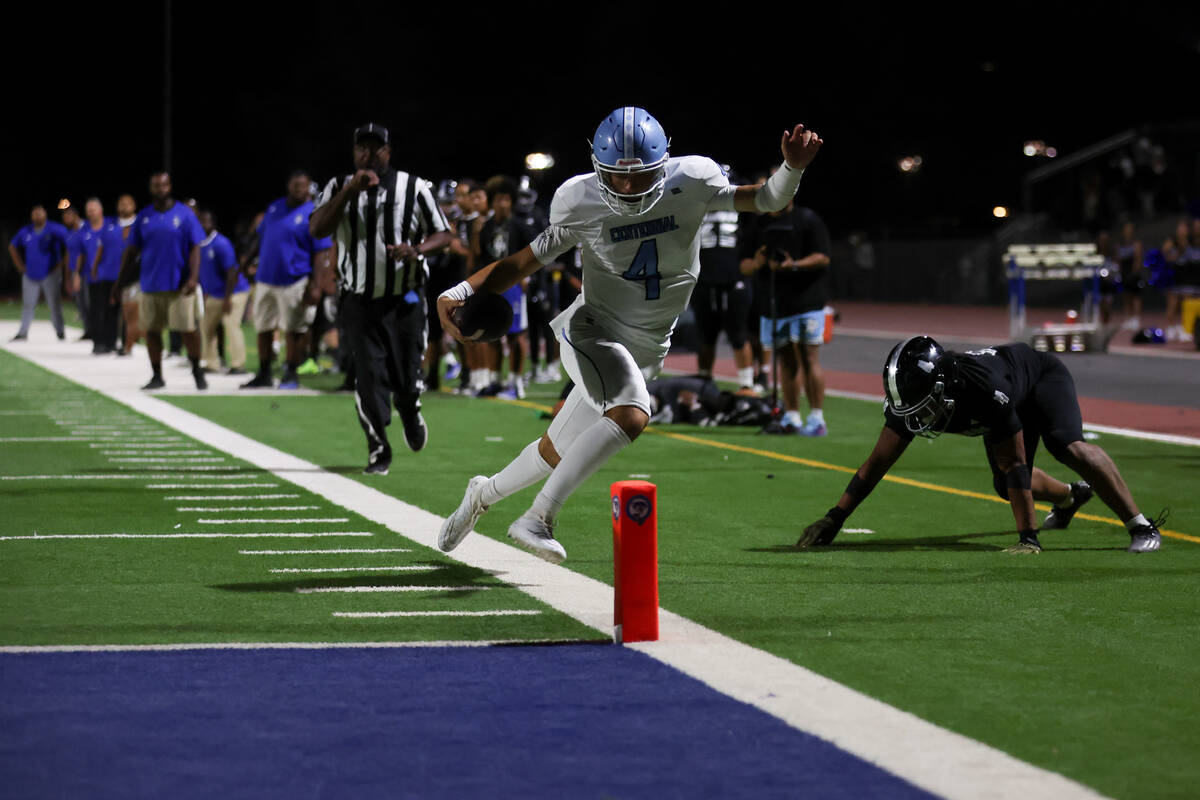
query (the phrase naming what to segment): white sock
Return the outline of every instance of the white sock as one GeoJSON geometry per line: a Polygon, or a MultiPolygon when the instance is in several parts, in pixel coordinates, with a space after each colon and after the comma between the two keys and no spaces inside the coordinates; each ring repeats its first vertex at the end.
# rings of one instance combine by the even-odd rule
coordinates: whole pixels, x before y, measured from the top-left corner
{"type": "Polygon", "coordinates": [[[552,469],[539,452],[540,438],[531,443],[505,467],[486,481],[481,489],[484,505],[490,505],[540,481],[552,473],[552,469]]]}
{"type": "Polygon", "coordinates": [[[569,496],[604,463],[631,442],[622,428],[610,418],[602,417],[579,434],[550,476],[534,501],[532,510],[548,521],[553,521],[569,496]]]}
{"type": "Polygon", "coordinates": [[[1150,523],[1143,514],[1139,514],[1125,522],[1126,529],[1131,532],[1135,527],[1142,526],[1149,526],[1150,523]]]}
{"type": "Polygon", "coordinates": [[[457,359],[453,352],[448,352],[443,357],[443,361],[448,365],[454,365],[458,363],[457,359]]]}
{"type": "Polygon", "coordinates": [[[1067,509],[1074,503],[1074,491],[1072,486],[1068,483],[1068,496],[1062,501],[1054,504],[1056,508],[1067,509]]]}
{"type": "Polygon", "coordinates": [[[754,369],[752,365],[751,367],[738,368],[737,373],[739,385],[741,387],[752,387],[754,384],[754,369]]]}
{"type": "Polygon", "coordinates": [[[824,424],[823,409],[815,408],[810,410],[808,418],[809,421],[815,421],[824,424]]]}

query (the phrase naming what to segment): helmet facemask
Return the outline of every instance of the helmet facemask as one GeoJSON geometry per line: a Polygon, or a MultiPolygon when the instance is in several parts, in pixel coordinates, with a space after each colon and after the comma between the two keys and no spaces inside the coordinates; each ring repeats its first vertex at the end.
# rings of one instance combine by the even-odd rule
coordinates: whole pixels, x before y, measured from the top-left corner
{"type": "Polygon", "coordinates": [[[929,394],[920,402],[909,408],[892,408],[893,412],[902,417],[907,429],[914,434],[930,439],[935,439],[944,431],[954,412],[955,400],[945,397],[944,391],[945,387],[943,381],[937,381],[929,394]]]}
{"type": "Polygon", "coordinates": [[[648,212],[663,195],[666,175],[666,155],[660,161],[647,165],[643,164],[639,159],[632,159],[630,164],[607,165],[602,163],[593,155],[592,160],[597,176],[601,196],[606,205],[615,213],[628,216],[636,216],[648,212]],[[636,184],[648,185],[644,190],[627,193],[618,192],[610,183],[612,176],[638,176],[645,179],[646,184],[635,179],[635,188],[639,188],[636,184]]]}

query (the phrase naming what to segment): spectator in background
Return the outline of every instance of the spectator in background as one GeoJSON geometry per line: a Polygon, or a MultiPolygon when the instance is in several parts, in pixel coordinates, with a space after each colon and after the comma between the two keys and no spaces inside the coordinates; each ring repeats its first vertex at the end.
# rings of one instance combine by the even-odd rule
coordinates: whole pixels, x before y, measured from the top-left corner
{"type": "Polygon", "coordinates": [[[257,283],[253,313],[260,365],[256,377],[241,387],[248,389],[273,387],[272,367],[274,334],[277,329],[286,335],[286,363],[280,384],[281,389],[299,388],[297,369],[308,355],[308,335],[322,292],[314,274],[327,266],[332,240],[328,237],[314,237],[309,232],[309,220],[314,207],[310,197],[310,176],[301,170],[289,175],[286,194],[269,205],[257,230],[257,238],[242,260],[244,267],[257,255],[260,260],[255,275],[257,283]]]}
{"type": "Polygon", "coordinates": [[[1142,294],[1148,283],[1144,262],[1143,246],[1137,234],[1136,227],[1132,221],[1127,220],[1122,224],[1119,240],[1115,248],[1115,258],[1119,271],[1119,280],[1120,288],[1125,297],[1123,304],[1127,318],[1122,327],[1128,329],[1140,328],[1143,309],[1143,299],[1142,294]]]}
{"type": "Polygon", "coordinates": [[[197,293],[200,258],[199,243],[205,236],[190,207],[173,199],[171,177],[165,170],[151,176],[149,188],[153,203],[140,211],[128,237],[119,278],[113,290],[113,300],[124,285],[133,279],[135,272],[140,272],[140,323],[145,330],[148,355],[153,374],[143,390],[164,388],[161,368],[163,351],[162,333],[165,328],[178,331],[187,350],[196,389],[207,389],[207,382],[200,364],[201,353],[198,329],[199,305],[197,293]],[[134,265],[140,255],[140,269],[134,265]]]}
{"type": "Polygon", "coordinates": [[[753,257],[742,263],[742,272],[759,276],[756,291],[763,294],[766,314],[760,322],[760,339],[765,350],[777,348],[782,375],[781,386],[785,411],[782,421],[785,429],[809,436],[824,436],[827,431],[823,410],[825,384],[819,361],[819,349],[823,341],[826,320],[824,308],[829,299],[830,236],[824,223],[812,209],[795,206],[793,201],[782,211],[757,218],[751,240],[755,248],[753,257]],[[799,414],[799,396],[802,387],[811,408],[807,419],[802,421],[799,414]],[[772,276],[774,285],[774,329],[771,313],[772,276]]]}
{"type": "Polygon", "coordinates": [[[62,223],[68,231],[67,244],[67,266],[64,276],[67,293],[73,297],[76,307],[80,325],[83,330],[80,341],[91,340],[89,301],[87,288],[88,278],[84,269],[87,259],[83,239],[85,226],[76,207],[69,204],[62,212],[62,223]]]}
{"type": "Polygon", "coordinates": [[[695,315],[698,333],[698,375],[712,378],[719,334],[724,331],[732,348],[740,390],[753,392],[755,384],[753,356],[747,333],[749,311],[753,294],[750,281],[741,274],[738,243],[739,213],[733,210],[716,210],[705,213],[700,230],[700,274],[691,297],[691,306],[695,315]]]}
{"type": "MultiPolygon", "coordinates": [[[[441,292],[455,285],[466,277],[466,259],[463,254],[469,252],[456,238],[446,250],[429,257],[430,275],[426,296],[429,331],[429,340],[425,356],[426,377],[425,381],[427,390],[437,390],[440,386],[442,361],[444,357],[452,362],[451,368],[456,371],[447,373],[447,378],[452,380],[457,374],[457,361],[452,352],[448,353],[445,348],[445,335],[436,310],[436,299],[441,292]]],[[[452,229],[456,230],[463,213],[462,209],[456,201],[459,183],[448,178],[438,184],[436,198],[441,209],[452,229]]]]}
{"type": "Polygon", "coordinates": [[[93,354],[101,355],[117,351],[119,312],[118,305],[110,300],[115,283],[119,277],[122,257],[125,245],[124,236],[127,229],[121,226],[119,219],[104,219],[103,207],[99,199],[93,197],[88,200],[85,207],[88,228],[95,244],[90,261],[86,269],[90,278],[90,309],[92,316],[93,354]]]}
{"type": "Polygon", "coordinates": [[[30,223],[19,230],[9,244],[9,251],[12,262],[22,277],[22,315],[19,329],[11,341],[25,340],[33,320],[39,295],[44,295],[51,314],[51,320],[60,341],[65,337],[61,300],[63,274],[67,253],[67,241],[69,233],[63,225],[48,220],[45,206],[36,205],[31,209],[30,223]]]}
{"type": "MultiPolygon", "coordinates": [[[[141,338],[140,315],[140,300],[141,292],[139,283],[135,281],[120,292],[121,320],[123,324],[122,345],[117,352],[118,357],[130,355],[136,342],[141,338]]],[[[125,194],[120,196],[117,201],[118,223],[120,225],[123,243],[121,252],[123,257],[124,249],[128,247],[129,238],[137,218],[137,210],[136,203],[132,195],[125,194]]],[[[120,269],[118,265],[118,277],[120,269]]]]}
{"type": "Polygon", "coordinates": [[[228,374],[241,374],[245,372],[246,351],[245,340],[241,325],[249,293],[249,282],[240,271],[232,242],[217,230],[215,216],[211,210],[202,209],[197,216],[206,237],[201,243],[200,285],[205,295],[204,312],[201,328],[205,366],[210,371],[215,371],[220,361],[218,349],[218,330],[223,329],[227,360],[228,374]]]}
{"type": "MultiPolygon", "coordinates": [[[[487,180],[485,188],[492,213],[482,226],[478,238],[477,263],[489,264],[521,251],[531,242],[533,237],[514,215],[518,192],[517,184],[511,177],[500,175],[487,180]]],[[[509,381],[503,394],[511,399],[525,398],[524,376],[523,372],[526,348],[525,339],[528,315],[524,280],[520,281],[502,293],[513,309],[513,322],[505,338],[510,359],[509,381]]],[[[493,370],[498,381],[503,357],[503,346],[499,340],[485,345],[491,349],[489,369],[493,370]]]]}
{"type": "Polygon", "coordinates": [[[1108,326],[1111,319],[1115,295],[1121,290],[1120,269],[1115,257],[1115,248],[1111,235],[1107,230],[1103,230],[1098,233],[1096,240],[1097,255],[1103,258],[1103,262],[1100,268],[1099,283],[1100,305],[1099,311],[1101,324],[1108,326]]]}
{"type": "MultiPolygon", "coordinates": [[[[104,349],[99,345],[95,324],[95,311],[92,305],[93,264],[100,245],[100,236],[104,222],[102,211],[97,198],[89,198],[84,207],[86,222],[82,222],[78,228],[72,235],[73,242],[68,245],[69,252],[74,251],[69,257],[70,271],[73,275],[74,292],[78,295],[87,295],[87,302],[80,306],[81,313],[86,313],[87,317],[84,326],[85,333],[80,340],[87,339],[93,342],[92,354],[102,354],[97,350],[104,349]]],[[[102,306],[108,307],[107,296],[102,306]]]]}
{"type": "MultiPolygon", "coordinates": [[[[526,280],[526,305],[528,313],[529,365],[529,377],[537,383],[555,383],[561,379],[559,363],[559,343],[548,323],[559,313],[554,297],[555,273],[561,274],[561,265],[554,263],[546,269],[537,271],[526,280]],[[544,351],[544,367],[541,361],[544,351]]],[[[549,225],[549,216],[537,203],[538,194],[528,175],[522,175],[519,181],[517,201],[514,208],[514,216],[530,241],[549,225]]]]}
{"type": "Polygon", "coordinates": [[[1185,297],[1200,293],[1200,248],[1193,247],[1191,226],[1187,219],[1180,219],[1177,224],[1172,236],[1165,240],[1162,247],[1162,256],[1171,273],[1170,284],[1164,288],[1166,296],[1166,326],[1165,336],[1167,341],[1192,341],[1193,333],[1182,329],[1182,302],[1185,297]]]}

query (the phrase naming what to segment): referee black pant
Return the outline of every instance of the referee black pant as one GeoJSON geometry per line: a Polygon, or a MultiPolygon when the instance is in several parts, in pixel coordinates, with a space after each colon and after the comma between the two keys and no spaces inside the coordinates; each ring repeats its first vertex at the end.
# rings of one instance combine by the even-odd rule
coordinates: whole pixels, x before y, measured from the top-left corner
{"type": "Polygon", "coordinates": [[[385,428],[391,421],[392,402],[403,417],[420,411],[420,395],[424,389],[422,363],[427,337],[424,296],[413,303],[405,303],[402,298],[366,299],[361,295],[345,293],[339,314],[355,366],[355,398],[358,417],[367,439],[369,457],[391,456],[385,428]]]}

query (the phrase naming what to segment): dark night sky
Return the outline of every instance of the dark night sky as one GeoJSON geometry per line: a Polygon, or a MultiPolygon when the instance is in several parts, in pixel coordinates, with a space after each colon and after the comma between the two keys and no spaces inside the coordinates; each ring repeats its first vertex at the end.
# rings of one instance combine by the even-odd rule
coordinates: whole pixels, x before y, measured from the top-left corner
{"type": "MultiPolygon", "coordinates": [[[[1065,154],[1128,128],[1200,120],[1200,38],[1195,11],[1187,19],[1139,2],[1136,17],[1095,19],[1042,10],[1037,17],[1009,4],[959,4],[971,11],[877,10],[860,3],[812,14],[801,4],[729,3],[720,16],[702,17],[680,5],[630,5],[636,25],[617,16],[621,3],[586,23],[573,18],[602,8],[593,4],[525,3],[484,14],[448,4],[412,16],[403,4],[345,2],[322,14],[314,7],[274,3],[269,17],[259,17],[250,4],[173,4],[173,163],[176,193],[215,207],[225,228],[282,193],[287,172],[301,165],[322,179],[348,167],[351,128],[371,118],[392,128],[394,164],[431,179],[521,172],[523,153],[546,149],[560,162],[545,178],[544,200],[563,178],[589,169],[586,144],[600,118],[619,104],[642,104],[658,117],[673,139],[673,154],[703,153],[749,174],[777,161],[779,132],[799,120],[818,130],[828,142],[802,188],[806,202],[824,212],[836,237],[857,226],[919,227],[941,219],[943,232],[978,233],[994,203],[1017,204],[1021,175],[1034,164],[1019,153],[1025,139],[1042,138],[1065,154]],[[897,157],[920,152],[925,164],[919,175],[905,177],[894,168],[897,157]]],[[[26,12],[9,30],[32,45],[33,60],[4,55],[11,81],[3,140],[5,191],[0,217],[11,231],[33,203],[98,194],[111,211],[116,194],[127,190],[145,203],[147,177],[162,161],[163,4],[150,2],[139,17],[123,18],[106,6],[26,12]]]]}

